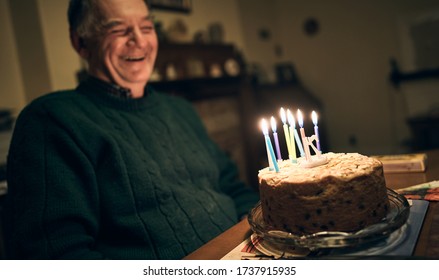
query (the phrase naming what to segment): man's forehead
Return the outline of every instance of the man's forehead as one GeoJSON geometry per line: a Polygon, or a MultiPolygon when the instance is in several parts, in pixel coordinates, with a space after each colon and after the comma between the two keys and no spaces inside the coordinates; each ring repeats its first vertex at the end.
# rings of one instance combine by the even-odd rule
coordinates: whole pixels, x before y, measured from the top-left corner
{"type": "Polygon", "coordinates": [[[98,8],[105,21],[110,21],[119,20],[117,21],[125,20],[128,18],[145,18],[149,16],[149,10],[147,4],[142,0],[97,0],[98,8]]]}

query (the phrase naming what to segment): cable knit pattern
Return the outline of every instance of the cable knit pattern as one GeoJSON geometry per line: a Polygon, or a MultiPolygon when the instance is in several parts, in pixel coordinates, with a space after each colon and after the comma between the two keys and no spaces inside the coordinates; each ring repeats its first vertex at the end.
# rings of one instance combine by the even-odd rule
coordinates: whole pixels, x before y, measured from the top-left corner
{"type": "Polygon", "coordinates": [[[237,168],[210,139],[191,104],[179,98],[157,93],[152,90],[142,99],[125,99],[98,91],[85,82],[75,90],[52,93],[36,100],[23,110],[17,121],[8,157],[7,175],[9,191],[5,201],[4,224],[6,250],[9,258],[52,259],[64,258],[81,259],[179,259],[196,249],[237,222],[238,217],[246,213],[257,201],[257,195],[237,179],[237,168]]]}

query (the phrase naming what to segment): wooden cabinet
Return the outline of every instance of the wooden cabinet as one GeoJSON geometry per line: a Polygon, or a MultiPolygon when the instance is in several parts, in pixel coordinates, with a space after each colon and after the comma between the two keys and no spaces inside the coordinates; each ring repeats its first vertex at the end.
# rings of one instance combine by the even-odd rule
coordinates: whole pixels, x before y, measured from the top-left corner
{"type": "Polygon", "coordinates": [[[235,78],[243,75],[245,71],[243,61],[240,54],[233,45],[217,44],[175,44],[161,43],[159,47],[159,51],[156,63],[156,68],[160,81],[168,81],[198,79],[203,78],[207,79],[220,78],[235,78]]]}
{"type": "Polygon", "coordinates": [[[411,145],[411,149],[416,152],[435,149],[439,149],[439,114],[431,113],[431,114],[409,118],[408,121],[412,135],[411,145]]]}

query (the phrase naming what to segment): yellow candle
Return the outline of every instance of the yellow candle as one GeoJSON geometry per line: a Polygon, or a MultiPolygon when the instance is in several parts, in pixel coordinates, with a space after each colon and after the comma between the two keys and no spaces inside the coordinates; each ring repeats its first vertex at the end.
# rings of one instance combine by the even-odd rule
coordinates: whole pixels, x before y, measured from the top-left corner
{"type": "Polygon", "coordinates": [[[285,139],[287,146],[288,154],[291,155],[291,142],[290,138],[291,138],[288,128],[285,110],[282,108],[281,107],[280,112],[281,120],[283,124],[284,133],[285,135],[285,139]]]}
{"type": "Polygon", "coordinates": [[[293,137],[294,131],[294,126],[295,121],[293,116],[289,109],[287,111],[287,116],[289,125],[289,129],[290,141],[291,142],[290,147],[291,147],[291,151],[289,155],[291,160],[296,161],[297,158],[296,153],[294,135],[293,137]]]}

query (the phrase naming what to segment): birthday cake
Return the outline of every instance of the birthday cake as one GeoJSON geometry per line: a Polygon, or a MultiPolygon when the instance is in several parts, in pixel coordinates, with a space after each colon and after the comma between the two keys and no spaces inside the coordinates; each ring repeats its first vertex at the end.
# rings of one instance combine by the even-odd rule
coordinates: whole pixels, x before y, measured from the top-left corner
{"type": "Polygon", "coordinates": [[[382,163],[376,159],[356,153],[326,153],[327,163],[312,168],[304,167],[301,163],[299,158],[299,163],[292,163],[289,159],[278,162],[278,172],[266,168],[259,171],[258,178],[263,219],[269,229],[280,230],[297,234],[310,234],[325,231],[338,231],[349,232],[356,231],[378,222],[385,218],[388,210],[389,204],[382,163]]]}

